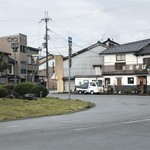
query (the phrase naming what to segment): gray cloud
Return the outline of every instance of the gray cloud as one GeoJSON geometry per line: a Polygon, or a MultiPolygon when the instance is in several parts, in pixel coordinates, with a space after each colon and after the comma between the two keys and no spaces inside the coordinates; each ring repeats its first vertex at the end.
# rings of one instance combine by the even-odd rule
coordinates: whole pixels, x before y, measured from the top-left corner
{"type": "Polygon", "coordinates": [[[43,41],[44,33],[45,33],[44,28],[45,30],[44,22],[38,23],[40,19],[44,18],[44,12],[48,10],[49,17],[53,19],[48,25],[51,30],[50,34],[51,38],[49,42],[49,47],[51,52],[58,53],[58,51],[63,54],[67,49],[67,37],[72,36],[74,44],[74,51],[78,50],[99,40],[110,38],[114,39],[117,42],[123,43],[143,39],[150,37],[150,30],[144,30],[149,28],[150,21],[149,18],[150,11],[149,8],[150,0],[128,0],[124,1],[120,0],[70,0],[37,0],[28,0],[24,1],[16,0],[0,0],[0,26],[1,30],[0,32],[1,36],[19,33],[23,33],[28,35],[28,43],[32,46],[39,47],[43,41]]]}

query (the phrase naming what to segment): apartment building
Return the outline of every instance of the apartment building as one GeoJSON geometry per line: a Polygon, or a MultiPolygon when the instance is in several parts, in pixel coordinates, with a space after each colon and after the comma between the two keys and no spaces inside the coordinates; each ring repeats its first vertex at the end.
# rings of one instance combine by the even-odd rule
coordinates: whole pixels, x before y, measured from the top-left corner
{"type": "Polygon", "coordinates": [[[38,74],[39,69],[38,60],[39,49],[31,47],[27,45],[27,35],[26,35],[19,33],[19,34],[2,37],[0,37],[0,50],[4,52],[5,53],[9,53],[8,66],[8,67],[4,73],[3,71],[3,76],[4,74],[6,78],[5,83],[14,83],[15,79],[15,75],[17,83],[22,82],[28,81],[35,82],[35,75],[38,74]],[[13,48],[12,50],[12,43],[16,43],[18,46],[18,48],[14,50],[13,48]]]}

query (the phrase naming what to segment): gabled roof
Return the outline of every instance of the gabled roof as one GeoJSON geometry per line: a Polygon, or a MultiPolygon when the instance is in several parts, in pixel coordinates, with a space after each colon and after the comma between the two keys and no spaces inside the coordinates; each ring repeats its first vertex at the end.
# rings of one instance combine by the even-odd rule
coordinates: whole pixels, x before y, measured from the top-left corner
{"type": "Polygon", "coordinates": [[[107,40],[102,43],[110,47],[116,46],[121,44],[118,44],[120,43],[115,42],[109,38],[107,40]]]}
{"type": "MultiPolygon", "coordinates": [[[[74,57],[85,52],[90,50],[98,46],[101,46],[106,48],[109,47],[99,41],[98,42],[88,47],[74,53],[73,53],[71,57],[74,57]]],[[[65,60],[69,59],[69,56],[67,56],[62,59],[65,60]]]]}
{"type": "Polygon", "coordinates": [[[144,39],[146,40],[137,41],[129,43],[124,44],[117,46],[108,48],[101,53],[99,54],[109,54],[124,53],[134,53],[134,54],[136,53],[149,44],[150,44],[150,39],[144,39]]]}
{"type": "MultiPolygon", "coordinates": [[[[44,64],[46,61],[46,56],[42,56],[44,57],[39,58],[39,65],[44,64]]],[[[48,60],[50,60],[54,58],[54,55],[52,54],[48,54],[48,60]]]]}

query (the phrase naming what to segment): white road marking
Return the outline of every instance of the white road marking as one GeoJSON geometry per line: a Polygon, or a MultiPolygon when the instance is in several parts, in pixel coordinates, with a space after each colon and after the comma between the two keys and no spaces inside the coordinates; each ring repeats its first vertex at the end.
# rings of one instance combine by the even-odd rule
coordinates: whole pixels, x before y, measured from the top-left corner
{"type": "Polygon", "coordinates": [[[10,126],[6,127],[8,128],[16,128],[22,126],[20,125],[12,125],[10,126]]]}
{"type": "Polygon", "coordinates": [[[134,120],[128,121],[117,123],[106,125],[92,126],[86,127],[82,127],[74,129],[76,131],[86,130],[91,129],[97,128],[108,127],[119,125],[123,125],[127,124],[138,123],[143,122],[150,121],[150,118],[146,118],[148,119],[134,120]]]}

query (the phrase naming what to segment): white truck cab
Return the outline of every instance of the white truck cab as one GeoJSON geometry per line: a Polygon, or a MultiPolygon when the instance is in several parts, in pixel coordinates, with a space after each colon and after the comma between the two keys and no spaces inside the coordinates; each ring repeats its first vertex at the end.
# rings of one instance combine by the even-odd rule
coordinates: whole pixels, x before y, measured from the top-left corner
{"type": "Polygon", "coordinates": [[[77,88],[75,89],[77,93],[81,94],[84,93],[88,93],[92,94],[97,93],[103,93],[103,85],[99,84],[101,83],[97,81],[94,81],[90,82],[86,82],[83,84],[79,86],[74,86],[77,88]]]}

